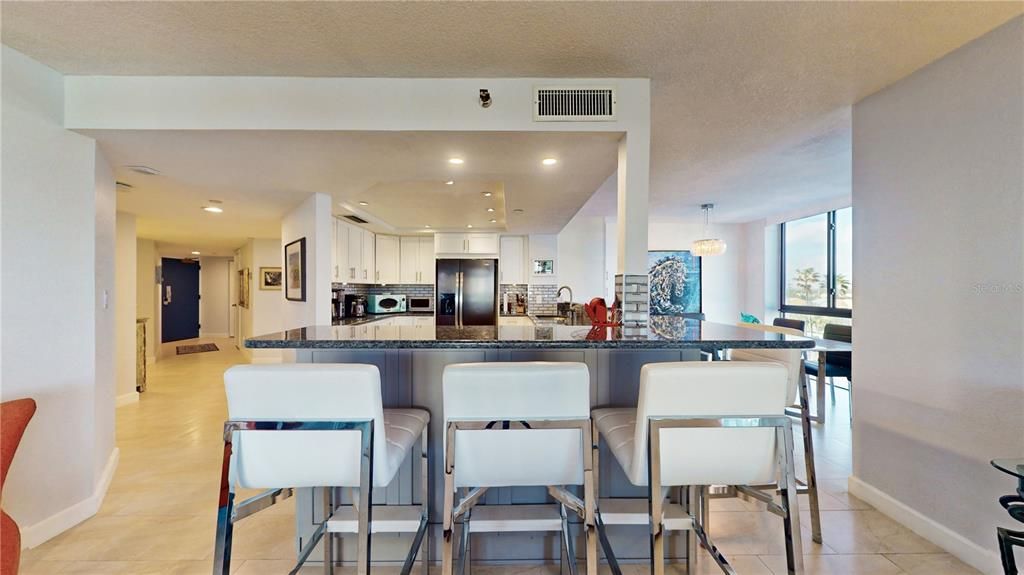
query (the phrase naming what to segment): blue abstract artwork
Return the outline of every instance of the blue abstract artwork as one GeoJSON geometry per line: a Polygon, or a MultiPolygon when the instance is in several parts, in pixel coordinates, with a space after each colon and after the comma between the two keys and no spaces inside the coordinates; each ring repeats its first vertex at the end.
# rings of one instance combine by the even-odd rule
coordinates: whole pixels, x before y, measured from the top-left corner
{"type": "Polygon", "coordinates": [[[692,255],[690,251],[648,251],[650,301],[650,315],[655,316],[677,316],[687,313],[701,313],[701,259],[692,255]]]}

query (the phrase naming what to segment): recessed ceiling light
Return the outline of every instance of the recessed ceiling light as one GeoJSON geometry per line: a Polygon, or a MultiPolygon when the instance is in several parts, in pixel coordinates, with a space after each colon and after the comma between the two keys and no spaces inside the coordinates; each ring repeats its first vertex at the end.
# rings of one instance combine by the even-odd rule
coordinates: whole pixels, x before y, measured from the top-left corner
{"type": "Polygon", "coordinates": [[[135,172],[146,175],[156,175],[160,174],[159,170],[148,166],[142,165],[127,165],[126,168],[135,172]]]}
{"type": "Polygon", "coordinates": [[[115,181],[116,188],[121,191],[129,192],[134,186],[125,182],[119,181],[115,181]]]}
{"type": "Polygon", "coordinates": [[[200,252],[198,251],[193,251],[192,250],[191,255],[200,255],[200,252]]]}
{"type": "Polygon", "coordinates": [[[469,228],[473,228],[473,225],[471,224],[467,224],[467,226],[465,227],[469,228]]]}
{"type": "Polygon", "coordinates": [[[494,208],[487,208],[486,212],[493,212],[495,211],[494,208]]]}
{"type": "Polygon", "coordinates": [[[554,158],[546,158],[542,160],[542,164],[548,166],[557,164],[558,160],[554,158]]]}
{"type": "Polygon", "coordinates": [[[464,160],[461,158],[455,157],[453,157],[448,159],[449,164],[458,165],[464,164],[464,160]]]}
{"type": "Polygon", "coordinates": [[[364,201],[359,201],[361,202],[358,202],[360,206],[367,206],[369,205],[368,202],[364,201]]]}
{"type": "Polygon", "coordinates": [[[523,214],[524,212],[524,210],[520,208],[517,208],[513,210],[513,213],[518,214],[523,214]]]}
{"type": "Polygon", "coordinates": [[[488,191],[482,192],[482,194],[484,197],[490,197],[492,196],[492,192],[486,192],[488,191]]]}
{"type": "Polygon", "coordinates": [[[492,218],[492,219],[489,220],[491,224],[492,223],[496,223],[497,221],[497,220],[492,218]]]}
{"type": "Polygon", "coordinates": [[[202,208],[205,211],[212,213],[222,213],[223,209],[217,206],[211,206],[213,205],[209,206],[206,206],[202,208]]]}
{"type": "Polygon", "coordinates": [[[428,229],[432,227],[428,224],[429,225],[426,225],[423,227],[428,229]]]}
{"type": "Polygon", "coordinates": [[[445,182],[446,185],[453,185],[454,183],[454,181],[450,180],[445,182]]]}

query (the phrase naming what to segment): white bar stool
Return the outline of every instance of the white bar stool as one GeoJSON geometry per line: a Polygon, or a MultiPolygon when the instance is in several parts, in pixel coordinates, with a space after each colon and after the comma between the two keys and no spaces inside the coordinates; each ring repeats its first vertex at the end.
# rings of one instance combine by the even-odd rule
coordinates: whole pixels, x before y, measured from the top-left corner
{"type": "MultiPolygon", "coordinates": [[[[782,364],[787,368],[788,378],[786,397],[788,405],[798,405],[798,411],[794,412],[787,409],[788,414],[800,420],[802,429],[806,480],[802,481],[798,478],[798,494],[808,494],[811,522],[812,540],[817,543],[822,543],[820,520],[820,510],[816,477],[809,397],[809,387],[804,367],[803,352],[798,349],[752,349],[731,349],[730,359],[734,361],[750,361],[759,362],[772,361],[782,364]]],[[[761,324],[737,323],[741,327],[766,332],[803,336],[803,331],[793,328],[761,324]]],[[[756,499],[763,501],[770,496],[752,486],[736,486],[739,491],[756,499]]]]}
{"type": "Polygon", "coordinates": [[[421,546],[424,550],[422,562],[425,575],[428,562],[427,425],[430,413],[421,409],[383,409],[379,372],[376,366],[356,364],[292,364],[284,365],[246,365],[231,367],[224,375],[229,417],[224,429],[224,451],[213,574],[227,575],[230,570],[233,523],[292,495],[294,488],[324,487],[324,519],[300,553],[292,573],[296,573],[322,538],[325,574],[334,573],[335,533],[359,533],[357,571],[361,575],[369,572],[372,532],[397,531],[416,533],[401,572],[408,574],[421,546]],[[423,492],[421,505],[379,507],[382,522],[372,504],[372,487],[388,486],[414,445],[419,438],[423,492]],[[354,487],[356,506],[338,508],[334,502],[334,491],[340,487],[354,487]],[[236,485],[246,488],[273,488],[236,505],[234,501],[236,485]]]}
{"type": "MultiPolygon", "coordinates": [[[[686,539],[688,573],[695,573],[698,537],[725,574],[736,573],[723,555],[709,539],[703,527],[706,519],[700,511],[703,492],[699,485],[754,485],[770,483],[777,485],[782,500],[768,507],[784,516],[788,573],[803,573],[803,562],[795,477],[793,469],[791,420],[785,415],[786,368],[776,363],[718,362],[677,362],[648,364],[641,369],[638,408],[609,408],[593,410],[594,425],[633,485],[648,487],[647,521],[650,526],[651,567],[653,575],[664,575],[664,534],[666,530],[691,530],[686,539]],[[666,488],[673,486],[687,487],[679,504],[665,504],[666,488]]],[[[636,524],[638,512],[625,509],[605,513],[611,502],[602,500],[598,519],[606,524],[636,524]]]]}
{"type": "Polygon", "coordinates": [[[597,540],[595,536],[595,495],[591,459],[590,376],[584,363],[505,362],[448,365],[443,373],[443,400],[446,431],[442,574],[451,575],[454,570],[454,526],[457,519],[463,520],[459,573],[465,573],[471,533],[521,531],[561,531],[563,551],[571,573],[576,573],[574,545],[568,529],[568,511],[584,519],[588,575],[597,573],[597,540]],[[473,510],[489,487],[545,486],[559,506],[500,506],[482,505],[473,510]],[[564,488],[568,485],[583,485],[583,500],[564,488]]]}

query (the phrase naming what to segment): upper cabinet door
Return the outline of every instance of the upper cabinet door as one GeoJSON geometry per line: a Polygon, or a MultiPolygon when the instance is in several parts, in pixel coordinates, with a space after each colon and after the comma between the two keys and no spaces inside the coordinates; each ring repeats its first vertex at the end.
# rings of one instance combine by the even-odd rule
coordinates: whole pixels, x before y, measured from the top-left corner
{"type": "Polygon", "coordinates": [[[361,279],[362,283],[374,283],[374,277],[376,268],[375,263],[375,234],[368,230],[362,229],[362,246],[361,279]]]}
{"type": "Polygon", "coordinates": [[[391,284],[399,282],[400,272],[400,251],[399,238],[396,236],[382,235],[376,235],[376,253],[375,258],[376,268],[375,272],[374,283],[387,283],[391,284]]]}
{"type": "Polygon", "coordinates": [[[433,238],[419,238],[419,279],[417,283],[428,284],[433,284],[435,280],[435,259],[434,242],[433,238]]]}
{"type": "MultiPolygon", "coordinates": [[[[411,284],[420,283],[419,277],[420,271],[420,254],[421,238],[412,236],[400,238],[400,283],[407,284],[411,284]]],[[[429,239],[432,247],[433,240],[429,239]]]]}
{"type": "Polygon", "coordinates": [[[475,254],[497,255],[499,251],[498,235],[491,233],[470,233],[466,235],[466,244],[467,246],[466,253],[475,254]]]}
{"type": "Polygon", "coordinates": [[[504,284],[526,284],[525,241],[524,236],[502,236],[500,240],[499,283],[504,284]]]}
{"type": "Polygon", "coordinates": [[[467,247],[466,235],[459,233],[439,233],[434,235],[435,245],[435,250],[437,254],[459,254],[466,253],[467,247]]]}
{"type": "Polygon", "coordinates": [[[332,219],[332,225],[331,230],[332,234],[331,253],[331,283],[342,282],[339,260],[340,262],[339,241],[338,239],[339,233],[338,223],[336,219],[332,219]]]}
{"type": "Polygon", "coordinates": [[[346,282],[361,283],[362,281],[363,235],[363,229],[345,224],[342,225],[347,233],[347,251],[348,255],[346,268],[342,274],[346,282]]]}

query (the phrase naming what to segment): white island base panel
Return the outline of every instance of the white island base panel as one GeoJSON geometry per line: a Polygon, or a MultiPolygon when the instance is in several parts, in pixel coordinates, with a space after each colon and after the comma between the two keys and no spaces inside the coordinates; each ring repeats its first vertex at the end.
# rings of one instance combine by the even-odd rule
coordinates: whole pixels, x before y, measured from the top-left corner
{"type": "MultiPolygon", "coordinates": [[[[491,349],[441,350],[363,349],[296,349],[296,361],[300,363],[362,363],[376,365],[381,372],[384,407],[421,407],[432,413],[429,429],[431,514],[430,519],[430,561],[439,561],[440,557],[443,468],[441,459],[443,430],[442,375],[445,366],[454,363],[512,361],[561,361],[586,363],[591,373],[591,406],[635,406],[638,398],[639,371],[645,363],[700,360],[699,350],[606,349],[512,350],[491,349]]],[[[471,540],[472,562],[517,563],[553,563],[561,560],[561,547],[558,532],[514,532],[510,533],[474,533],[471,540]]],[[[608,526],[607,532],[617,558],[625,562],[649,559],[649,527],[645,524],[608,526]]],[[[599,465],[599,486],[601,499],[646,497],[646,489],[632,486],[607,448],[602,444],[599,465]]],[[[376,504],[419,505],[420,477],[408,459],[389,487],[374,489],[373,499],[376,504]]],[[[322,508],[319,490],[299,489],[296,495],[297,525],[296,550],[311,535],[321,518],[322,508]]],[[[553,502],[544,487],[490,488],[481,502],[485,505],[533,505],[553,502]]],[[[414,534],[377,533],[372,538],[372,557],[375,564],[398,564],[404,559],[414,534]]],[[[667,556],[675,560],[685,559],[685,532],[670,532],[666,546],[667,556]]],[[[356,537],[345,534],[334,555],[343,563],[354,563],[356,559],[356,537]]],[[[573,518],[577,557],[581,560],[585,549],[577,519],[573,518]]],[[[306,563],[322,561],[322,552],[318,547],[306,563]]],[[[351,502],[350,492],[342,489],[341,504],[351,502]]]]}

